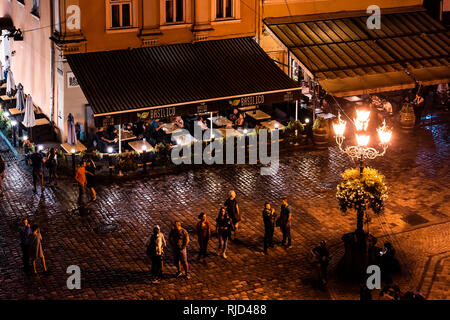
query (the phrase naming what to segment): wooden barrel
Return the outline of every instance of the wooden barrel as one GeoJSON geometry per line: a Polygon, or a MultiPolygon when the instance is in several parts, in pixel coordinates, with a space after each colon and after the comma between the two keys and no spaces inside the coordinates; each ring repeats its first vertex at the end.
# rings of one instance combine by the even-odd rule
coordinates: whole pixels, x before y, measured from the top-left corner
{"type": "Polygon", "coordinates": [[[408,131],[413,129],[415,125],[415,118],[414,111],[413,107],[409,104],[405,103],[402,108],[400,112],[400,127],[404,130],[408,131]]]}
{"type": "Polygon", "coordinates": [[[317,128],[319,129],[313,130],[313,137],[316,148],[320,149],[324,149],[328,148],[329,138],[329,136],[328,131],[322,128],[317,128]]]}

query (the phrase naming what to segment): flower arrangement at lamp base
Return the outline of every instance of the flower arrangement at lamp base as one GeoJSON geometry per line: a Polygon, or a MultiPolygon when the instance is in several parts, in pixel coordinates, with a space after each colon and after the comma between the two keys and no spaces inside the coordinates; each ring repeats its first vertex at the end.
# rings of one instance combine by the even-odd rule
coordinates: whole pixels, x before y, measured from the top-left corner
{"type": "Polygon", "coordinates": [[[355,231],[344,235],[342,239],[345,245],[345,253],[338,265],[338,272],[340,276],[347,279],[360,281],[364,278],[367,266],[373,263],[370,252],[372,251],[376,242],[375,238],[369,234],[367,223],[367,231],[364,231],[364,220],[369,221],[368,212],[369,208],[375,214],[379,214],[383,211],[384,203],[387,198],[387,189],[384,176],[374,169],[365,166],[362,171],[358,168],[347,169],[342,175],[342,181],[338,184],[336,195],[341,211],[345,213],[350,209],[355,209],[357,216],[357,227],[355,231]]]}

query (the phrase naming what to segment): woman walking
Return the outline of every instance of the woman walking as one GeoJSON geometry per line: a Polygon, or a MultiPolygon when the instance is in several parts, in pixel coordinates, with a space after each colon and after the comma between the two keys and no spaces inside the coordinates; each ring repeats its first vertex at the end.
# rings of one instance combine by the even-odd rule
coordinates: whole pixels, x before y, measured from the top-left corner
{"type": "Polygon", "coordinates": [[[46,162],[49,174],[48,180],[48,184],[51,184],[53,180],[55,187],[57,184],[57,178],[56,174],[57,166],[57,156],[55,148],[51,148],[46,162]]]}
{"type": "Polygon", "coordinates": [[[200,260],[202,256],[205,258],[207,257],[207,248],[208,242],[211,237],[211,233],[210,224],[205,213],[202,212],[198,217],[200,220],[197,225],[197,233],[200,249],[198,259],[200,260]]]}
{"type": "Polygon", "coordinates": [[[2,197],[4,192],[4,186],[3,186],[6,173],[5,163],[2,157],[0,155],[0,197],[2,197]]]}
{"type": "Polygon", "coordinates": [[[96,167],[95,162],[91,159],[89,159],[86,164],[86,171],[87,187],[89,191],[90,189],[92,196],[92,201],[95,201],[96,199],[96,192],[94,188],[95,186],[95,173],[96,167]]]}
{"type": "Polygon", "coordinates": [[[42,241],[42,237],[40,232],[40,228],[36,225],[32,225],[31,230],[32,234],[30,235],[29,244],[30,253],[29,255],[32,262],[33,272],[33,274],[37,274],[36,265],[36,260],[40,258],[42,259],[42,264],[45,272],[47,272],[47,270],[44,253],[43,254],[42,241]]]}
{"type": "Polygon", "coordinates": [[[153,233],[148,240],[146,244],[147,246],[147,254],[151,259],[152,264],[151,268],[151,272],[154,278],[153,283],[158,283],[162,278],[162,273],[163,263],[162,261],[163,251],[166,245],[166,242],[164,236],[160,231],[160,227],[158,225],[153,228],[153,233]]]}
{"type": "Polygon", "coordinates": [[[219,242],[219,246],[218,248],[219,254],[223,256],[223,258],[227,259],[226,250],[227,252],[228,239],[230,238],[233,227],[233,224],[231,219],[228,215],[226,207],[222,207],[219,212],[219,214],[216,220],[216,226],[219,242]]]}

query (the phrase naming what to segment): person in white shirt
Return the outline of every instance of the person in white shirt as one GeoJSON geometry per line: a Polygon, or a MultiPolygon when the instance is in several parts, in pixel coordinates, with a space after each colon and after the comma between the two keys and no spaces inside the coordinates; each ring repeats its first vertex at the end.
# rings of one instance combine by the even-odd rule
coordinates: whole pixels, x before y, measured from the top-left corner
{"type": "Polygon", "coordinates": [[[9,56],[6,56],[5,58],[5,62],[3,76],[4,74],[4,80],[7,80],[7,75],[8,71],[10,68],[10,61],[9,56]]]}
{"type": "Polygon", "coordinates": [[[153,233],[148,240],[146,244],[147,246],[147,254],[151,259],[152,263],[151,270],[152,274],[154,277],[154,283],[157,283],[162,277],[162,273],[163,263],[162,258],[165,246],[166,246],[166,242],[163,234],[162,234],[158,225],[156,225],[153,230],[153,233]]]}

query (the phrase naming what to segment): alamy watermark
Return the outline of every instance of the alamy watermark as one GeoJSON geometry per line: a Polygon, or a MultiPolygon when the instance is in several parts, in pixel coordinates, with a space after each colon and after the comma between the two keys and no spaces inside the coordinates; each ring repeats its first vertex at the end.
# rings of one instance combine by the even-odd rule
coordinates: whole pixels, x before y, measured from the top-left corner
{"type": "Polygon", "coordinates": [[[260,129],[257,135],[255,129],[239,129],[241,130],[228,129],[220,131],[216,129],[209,129],[202,132],[199,126],[195,126],[193,138],[187,130],[183,130],[172,134],[172,137],[177,143],[171,152],[171,159],[173,163],[177,165],[184,164],[216,164],[246,164],[246,150],[248,145],[248,164],[257,164],[258,160],[263,165],[271,165],[266,167],[261,167],[261,175],[272,175],[277,173],[279,166],[279,130],[260,129]],[[207,141],[207,145],[203,148],[203,141],[207,141]],[[268,150],[270,144],[270,156],[268,150]]]}
{"type": "Polygon", "coordinates": [[[381,10],[379,6],[375,5],[371,5],[367,8],[366,13],[371,15],[367,18],[366,24],[368,29],[370,30],[377,29],[381,29],[381,10]]]}

